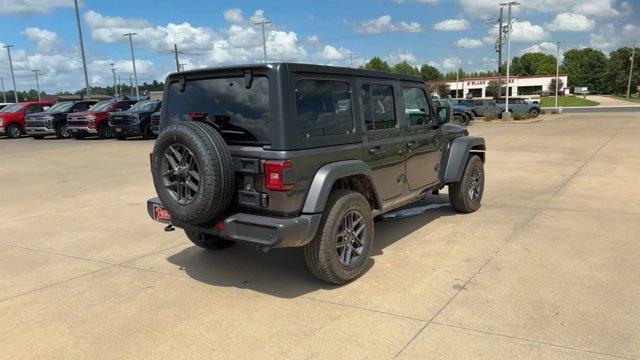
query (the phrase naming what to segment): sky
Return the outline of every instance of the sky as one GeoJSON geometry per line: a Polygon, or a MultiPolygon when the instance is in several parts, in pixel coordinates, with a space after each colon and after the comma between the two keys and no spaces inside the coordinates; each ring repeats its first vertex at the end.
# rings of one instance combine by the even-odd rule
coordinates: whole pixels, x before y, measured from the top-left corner
{"type": "MultiPolygon", "coordinates": [[[[95,87],[113,85],[111,63],[115,64],[119,76],[126,82],[133,70],[128,40],[124,33],[137,32],[133,39],[139,83],[163,80],[168,73],[176,70],[172,44],[177,43],[180,61],[188,69],[262,61],[262,29],[255,22],[266,21],[267,54],[269,61],[284,61],[349,66],[359,66],[376,55],[393,64],[405,60],[414,65],[430,64],[444,72],[454,70],[458,64],[466,71],[495,70],[497,66],[495,47],[500,0],[340,0],[256,1],[196,0],[180,1],[158,0],[80,0],[80,12],[90,84],[95,87]]],[[[18,91],[35,88],[34,69],[39,69],[40,89],[49,92],[83,89],[84,84],[73,0],[0,0],[0,45],[10,44],[18,91]]],[[[640,41],[640,0],[521,0],[513,11],[512,57],[531,50],[555,54],[557,41],[561,41],[561,52],[574,48],[593,47],[608,53],[622,46],[632,46],[634,38],[640,41]]],[[[12,87],[6,48],[0,50],[0,73],[7,91],[12,87]]]]}

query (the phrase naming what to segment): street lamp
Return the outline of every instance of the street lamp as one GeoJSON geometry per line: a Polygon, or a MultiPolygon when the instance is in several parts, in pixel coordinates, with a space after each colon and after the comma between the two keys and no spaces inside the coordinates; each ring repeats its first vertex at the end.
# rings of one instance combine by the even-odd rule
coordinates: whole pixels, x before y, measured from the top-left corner
{"type": "Polygon", "coordinates": [[[501,3],[500,6],[508,6],[508,22],[507,26],[508,30],[507,35],[507,59],[506,82],[506,89],[505,106],[505,110],[502,116],[502,119],[507,121],[511,120],[511,113],[509,110],[509,99],[510,77],[510,66],[511,58],[510,54],[511,50],[511,37],[513,29],[512,26],[512,6],[521,4],[519,2],[513,1],[508,3],[501,3]]]}

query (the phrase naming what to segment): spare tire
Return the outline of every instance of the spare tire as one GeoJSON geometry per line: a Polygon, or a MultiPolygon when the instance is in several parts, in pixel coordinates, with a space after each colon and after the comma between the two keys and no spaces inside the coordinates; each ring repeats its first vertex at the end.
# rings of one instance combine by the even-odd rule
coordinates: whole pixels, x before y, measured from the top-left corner
{"type": "Polygon", "coordinates": [[[234,170],[230,151],[219,133],[209,125],[192,121],[183,121],[174,123],[163,129],[154,146],[152,165],[152,173],[155,189],[163,205],[175,220],[193,225],[209,222],[219,216],[229,205],[233,196],[234,184],[234,170]]]}

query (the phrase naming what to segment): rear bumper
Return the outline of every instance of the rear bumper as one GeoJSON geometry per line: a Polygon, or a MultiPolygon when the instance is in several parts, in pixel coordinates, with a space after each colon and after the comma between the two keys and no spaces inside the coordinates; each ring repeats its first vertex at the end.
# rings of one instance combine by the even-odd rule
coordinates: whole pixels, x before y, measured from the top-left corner
{"type": "Polygon", "coordinates": [[[305,245],[312,240],[316,233],[322,214],[306,214],[291,218],[283,218],[244,213],[236,213],[227,217],[223,220],[224,226],[221,231],[215,223],[209,224],[195,225],[185,224],[172,220],[158,220],[156,213],[164,209],[158,197],[147,200],[147,208],[149,215],[153,220],[173,225],[180,228],[195,230],[227,239],[252,243],[269,248],[278,247],[297,247],[305,245]]]}
{"type": "Polygon", "coordinates": [[[68,126],[68,130],[73,134],[96,134],[99,132],[95,129],[84,126],[68,126]]]}
{"type": "Polygon", "coordinates": [[[43,127],[33,127],[27,126],[25,130],[28,135],[45,135],[54,134],[56,133],[55,129],[51,128],[43,127]]]}

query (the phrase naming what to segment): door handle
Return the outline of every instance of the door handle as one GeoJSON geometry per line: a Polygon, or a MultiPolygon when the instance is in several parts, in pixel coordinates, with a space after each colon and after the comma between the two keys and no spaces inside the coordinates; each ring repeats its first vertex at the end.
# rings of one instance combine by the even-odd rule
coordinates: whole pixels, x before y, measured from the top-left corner
{"type": "Polygon", "coordinates": [[[381,155],[385,153],[385,150],[379,146],[376,146],[369,149],[369,153],[372,155],[381,155]]]}

